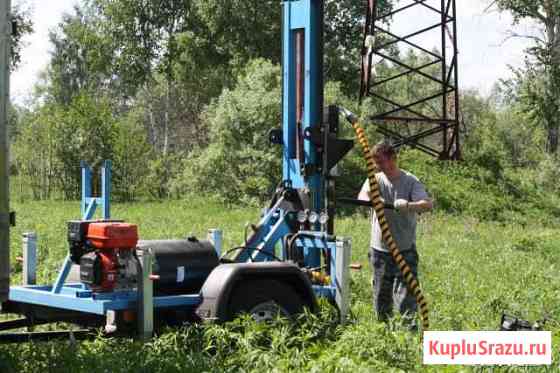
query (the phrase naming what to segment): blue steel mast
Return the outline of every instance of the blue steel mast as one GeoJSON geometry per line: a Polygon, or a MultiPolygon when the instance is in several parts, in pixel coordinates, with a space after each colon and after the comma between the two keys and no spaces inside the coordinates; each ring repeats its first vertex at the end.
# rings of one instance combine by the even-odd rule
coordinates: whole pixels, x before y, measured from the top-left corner
{"type": "MultiPolygon", "coordinates": [[[[304,208],[315,213],[325,211],[327,207],[325,200],[327,196],[327,173],[325,148],[326,142],[322,139],[317,142],[317,135],[326,136],[323,127],[323,0],[286,0],[282,2],[283,26],[283,86],[282,109],[283,181],[284,191],[293,197],[294,193],[305,200],[299,208],[304,208]]],[[[294,227],[296,211],[286,207],[285,203],[291,204],[283,196],[261,220],[253,234],[245,242],[245,250],[239,252],[235,260],[241,262],[247,261],[270,260],[277,243],[290,234],[294,234],[300,230],[294,227]]],[[[305,264],[312,268],[319,266],[321,261],[320,250],[304,247],[305,264]]],[[[308,230],[320,231],[320,223],[308,224],[308,230]]]]}
{"type": "Polygon", "coordinates": [[[325,191],[321,160],[316,147],[305,134],[312,128],[321,125],[323,108],[323,0],[289,0],[283,2],[283,142],[284,146],[283,155],[283,176],[284,184],[295,189],[306,188],[310,191],[313,211],[321,211],[325,206],[323,200],[325,191]]]}

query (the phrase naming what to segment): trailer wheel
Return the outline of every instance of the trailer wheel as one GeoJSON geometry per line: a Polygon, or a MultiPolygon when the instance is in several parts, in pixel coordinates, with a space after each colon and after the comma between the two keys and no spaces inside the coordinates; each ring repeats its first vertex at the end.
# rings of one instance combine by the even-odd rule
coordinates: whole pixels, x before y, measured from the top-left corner
{"type": "Polygon", "coordinates": [[[243,313],[248,313],[256,322],[267,322],[272,320],[279,316],[290,318],[299,313],[303,312],[305,304],[300,295],[289,285],[277,280],[265,279],[246,280],[236,285],[231,294],[228,312],[228,319],[232,319],[243,313]]]}

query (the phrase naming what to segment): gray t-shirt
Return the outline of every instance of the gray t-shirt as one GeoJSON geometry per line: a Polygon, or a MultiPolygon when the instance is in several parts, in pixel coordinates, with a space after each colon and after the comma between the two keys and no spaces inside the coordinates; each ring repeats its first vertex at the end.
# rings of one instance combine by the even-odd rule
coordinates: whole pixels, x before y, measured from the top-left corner
{"type": "MultiPolygon", "coordinates": [[[[379,184],[381,195],[385,202],[393,204],[398,199],[404,199],[410,202],[415,202],[430,198],[423,184],[412,174],[402,170],[399,178],[392,183],[384,173],[377,173],[376,177],[379,184]]],[[[417,214],[414,212],[402,213],[398,213],[394,210],[389,209],[385,209],[385,213],[391,232],[396,243],[401,251],[411,250],[416,241],[416,236],[417,214]]],[[[390,252],[382,237],[382,233],[376,215],[372,209],[372,215],[371,248],[381,251],[390,252]]],[[[362,186],[362,191],[369,193],[369,183],[367,179],[362,186]]]]}

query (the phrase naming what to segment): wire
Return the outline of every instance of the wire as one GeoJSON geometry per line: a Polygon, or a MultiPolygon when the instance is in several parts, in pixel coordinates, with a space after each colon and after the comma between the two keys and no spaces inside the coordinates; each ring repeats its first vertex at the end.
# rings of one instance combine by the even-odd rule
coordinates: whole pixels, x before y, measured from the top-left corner
{"type": "MultiPolygon", "coordinates": [[[[248,250],[254,252],[259,252],[268,256],[272,258],[277,261],[282,262],[284,261],[273,254],[258,248],[252,248],[243,246],[239,246],[231,249],[227,251],[221,256],[220,260],[229,260],[229,259],[225,257],[232,252],[236,251],[237,250],[248,250]]],[[[251,256],[248,257],[253,261],[251,256]]]]}
{"type": "Polygon", "coordinates": [[[317,267],[313,268],[309,268],[307,269],[306,267],[306,270],[311,271],[309,272],[320,271],[324,269],[327,269],[327,266],[325,265],[324,265],[317,267]]]}
{"type": "MultiPolygon", "coordinates": [[[[326,236],[322,238],[320,238],[312,234],[303,232],[298,232],[290,237],[288,240],[288,248],[287,252],[291,259],[296,256],[292,254],[295,252],[293,246],[297,239],[301,237],[306,237],[315,239],[319,239],[323,240],[326,249],[327,247],[327,240],[326,236]]],[[[322,252],[324,257],[326,253],[323,249],[322,252]]],[[[326,264],[328,262],[325,257],[324,258],[326,264]]]]}

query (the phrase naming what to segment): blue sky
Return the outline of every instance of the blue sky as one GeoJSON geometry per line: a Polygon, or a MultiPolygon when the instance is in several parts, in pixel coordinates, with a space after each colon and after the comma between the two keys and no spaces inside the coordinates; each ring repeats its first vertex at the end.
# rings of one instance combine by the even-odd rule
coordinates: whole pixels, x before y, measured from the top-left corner
{"type": "MultiPolygon", "coordinates": [[[[477,88],[484,94],[489,93],[493,85],[498,79],[510,76],[508,65],[519,66],[523,63],[523,50],[531,43],[524,39],[511,39],[505,42],[508,31],[513,29],[511,16],[494,11],[484,12],[491,0],[457,0],[459,15],[459,39],[461,82],[461,88],[477,88]]],[[[12,76],[12,97],[17,102],[24,102],[31,92],[33,86],[49,61],[48,31],[59,23],[64,12],[70,12],[74,4],[79,3],[79,0],[13,0],[15,4],[23,2],[31,5],[34,11],[35,33],[26,40],[28,44],[23,53],[23,65],[12,76]]],[[[412,12],[398,18],[392,28],[396,33],[404,33],[408,30],[418,28],[418,26],[429,25],[429,16],[412,12]]],[[[418,42],[429,49],[434,48],[438,35],[428,35],[418,42]]],[[[516,31],[528,32],[532,33],[536,32],[529,22],[514,27],[516,31]]]]}

